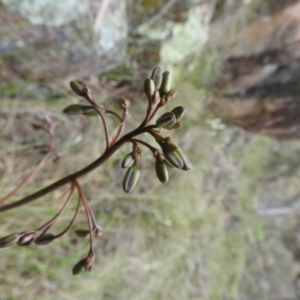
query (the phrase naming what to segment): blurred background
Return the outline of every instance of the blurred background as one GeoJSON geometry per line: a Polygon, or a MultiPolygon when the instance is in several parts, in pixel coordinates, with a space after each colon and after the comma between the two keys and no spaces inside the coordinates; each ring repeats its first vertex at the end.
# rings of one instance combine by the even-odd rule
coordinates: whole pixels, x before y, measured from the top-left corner
{"type": "MultiPolygon", "coordinates": [[[[300,103],[300,1],[290,0],[126,0],[0,0],[0,186],[0,199],[7,194],[30,173],[43,156],[43,146],[49,143],[47,133],[37,129],[49,120],[55,125],[53,144],[62,157],[58,160],[51,156],[41,171],[9,201],[14,201],[86,165],[101,154],[105,146],[102,125],[95,118],[69,117],[62,114],[63,107],[82,101],[69,88],[69,80],[79,80],[88,84],[99,104],[118,110],[118,101],[123,96],[131,100],[131,114],[128,129],[138,125],[146,109],[146,101],[143,95],[143,81],[156,65],[173,73],[173,86],[179,93],[169,108],[182,104],[187,109],[182,128],[172,136],[191,160],[193,167],[188,173],[172,170],[170,181],[164,186],[156,179],[152,155],[146,152],[142,160],[142,174],[138,185],[132,193],[126,195],[122,189],[123,173],[119,163],[131,149],[127,145],[104,165],[80,180],[98,220],[104,231],[103,236],[97,243],[97,257],[92,271],[75,276],[71,274],[72,266],[87,253],[88,240],[77,237],[73,228],[62,238],[46,246],[14,247],[1,249],[0,280],[0,299],[47,299],[159,300],[168,299],[251,300],[255,299],[278,300],[300,300],[300,242],[299,219],[300,193],[300,103]]],[[[62,204],[57,200],[61,194],[59,190],[29,205],[1,214],[0,236],[37,227],[55,214],[62,204]]],[[[55,227],[59,232],[71,217],[76,205],[75,200],[55,227]]],[[[85,215],[81,212],[74,229],[84,227],[85,215]]]]}

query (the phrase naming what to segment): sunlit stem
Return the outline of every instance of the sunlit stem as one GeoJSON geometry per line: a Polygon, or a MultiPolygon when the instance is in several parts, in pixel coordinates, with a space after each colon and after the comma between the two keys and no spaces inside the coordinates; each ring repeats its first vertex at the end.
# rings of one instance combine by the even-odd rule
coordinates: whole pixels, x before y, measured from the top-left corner
{"type": "Polygon", "coordinates": [[[74,180],[73,182],[79,194],[80,198],[81,201],[84,206],[86,214],[88,226],[90,234],[90,252],[94,253],[93,238],[93,233],[92,235],[93,229],[93,219],[90,213],[89,205],[84,193],[80,185],[77,180],[74,180]]]}
{"type": "Polygon", "coordinates": [[[80,199],[80,195],[77,202],[77,206],[74,214],[72,219],[66,228],[60,233],[56,235],[55,234],[55,238],[58,238],[65,234],[71,227],[74,223],[78,214],[79,208],[81,203],[80,199]]]}
{"type": "Polygon", "coordinates": [[[46,233],[49,229],[55,222],[59,217],[65,210],[70,201],[70,200],[75,188],[74,185],[70,185],[72,186],[65,192],[63,194],[58,200],[62,199],[68,192],[69,190],[69,194],[64,204],[57,214],[50,220],[41,226],[40,228],[36,229],[36,231],[40,231],[43,230],[43,231],[40,235],[40,236],[46,233]]]}

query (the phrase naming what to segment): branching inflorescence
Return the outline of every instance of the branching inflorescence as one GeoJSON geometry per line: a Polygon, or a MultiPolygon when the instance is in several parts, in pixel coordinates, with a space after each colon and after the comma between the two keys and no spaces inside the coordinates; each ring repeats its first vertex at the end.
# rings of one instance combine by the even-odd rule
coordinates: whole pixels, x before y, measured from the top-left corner
{"type": "MultiPolygon", "coordinates": [[[[62,236],[71,228],[78,214],[80,206],[84,207],[87,220],[87,230],[76,230],[76,234],[81,237],[89,236],[90,243],[88,254],[73,267],[73,274],[78,274],[82,269],[91,270],[95,258],[94,243],[94,237],[101,237],[102,230],[95,217],[78,179],[102,165],[106,161],[120,148],[126,143],[131,143],[133,150],[124,157],[121,166],[127,169],[123,183],[123,188],[126,193],[132,191],[138,181],[140,173],[140,160],[142,156],[142,147],[148,148],[153,154],[155,161],[155,168],[158,179],[164,184],[169,180],[168,169],[173,167],[183,170],[189,170],[191,165],[189,160],[168,134],[172,131],[181,127],[181,119],[185,111],[182,106],[178,106],[170,111],[162,114],[154,124],[153,120],[160,108],[169,103],[176,95],[176,91],[171,89],[171,77],[168,71],[161,73],[160,67],[156,67],[152,72],[151,78],[144,80],[144,89],[148,102],[145,118],[137,128],[123,135],[126,121],[129,115],[130,102],[123,97],[121,105],[122,114],[100,107],[95,101],[88,87],[72,80],[70,86],[73,92],[87,101],[89,105],[74,104],[65,108],[63,112],[68,115],[74,115],[99,116],[103,124],[106,147],[102,155],[97,159],[82,169],[61,179],[46,187],[18,201],[8,204],[2,205],[6,201],[34,176],[41,167],[42,163],[37,166],[32,173],[7,196],[0,200],[0,213],[30,203],[63,186],[67,186],[67,190],[62,195],[59,200],[65,199],[64,204],[55,216],[39,227],[35,229],[11,234],[0,239],[0,248],[7,247],[16,244],[22,246],[34,244],[39,245],[45,245],[62,236]],[[48,232],[68,206],[74,192],[78,193],[77,204],[73,217],[67,226],[62,232],[55,234],[48,232]],[[110,136],[106,120],[108,114],[114,115],[119,121],[118,125],[110,136]],[[146,133],[150,134],[159,146],[159,149],[136,137],[146,133]]],[[[49,121],[49,129],[45,129],[50,135],[50,142],[53,135],[53,129],[49,121]]],[[[50,144],[46,157],[52,152],[56,153],[50,144]]]]}

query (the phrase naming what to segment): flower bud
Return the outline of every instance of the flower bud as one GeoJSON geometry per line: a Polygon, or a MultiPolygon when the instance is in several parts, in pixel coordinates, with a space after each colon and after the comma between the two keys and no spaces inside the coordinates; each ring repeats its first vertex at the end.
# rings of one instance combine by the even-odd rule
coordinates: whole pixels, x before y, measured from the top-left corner
{"type": "Polygon", "coordinates": [[[79,229],[77,230],[75,230],[75,234],[79,237],[83,238],[90,234],[90,231],[89,230],[79,229]]]}
{"type": "Polygon", "coordinates": [[[81,115],[83,112],[83,105],[77,104],[73,104],[68,106],[63,110],[63,114],[64,113],[68,115],[81,115]]]}
{"type": "Polygon", "coordinates": [[[72,274],[75,275],[79,274],[85,266],[85,259],[81,259],[78,263],[76,263],[72,270],[72,274]]]}
{"type": "Polygon", "coordinates": [[[19,239],[21,235],[20,233],[14,233],[16,234],[11,234],[7,236],[0,238],[0,248],[8,247],[18,242],[19,239]]]}
{"type": "Polygon", "coordinates": [[[152,105],[154,105],[160,102],[161,99],[158,91],[157,92],[156,90],[152,96],[151,101],[152,105]]]}
{"type": "Polygon", "coordinates": [[[173,142],[172,138],[170,136],[163,138],[155,140],[157,141],[157,142],[161,147],[163,151],[167,151],[171,152],[176,151],[178,147],[173,142]]]}
{"type": "Polygon", "coordinates": [[[51,233],[46,233],[36,239],[35,242],[36,245],[44,245],[48,244],[54,240],[55,238],[55,236],[51,233]]]}
{"type": "Polygon", "coordinates": [[[170,91],[162,97],[162,99],[161,104],[164,105],[169,102],[176,97],[177,93],[177,91],[173,89],[173,90],[170,91]]]}
{"type": "Polygon", "coordinates": [[[33,241],[35,236],[35,232],[28,232],[23,234],[22,234],[19,239],[17,243],[18,243],[18,245],[22,246],[26,246],[30,245],[32,241],[33,241]]]}
{"type": "Polygon", "coordinates": [[[148,99],[151,99],[153,94],[154,94],[155,90],[155,86],[153,80],[151,79],[146,79],[144,82],[144,91],[148,99]]]}
{"type": "Polygon", "coordinates": [[[177,121],[179,121],[181,119],[185,112],[185,108],[181,106],[179,106],[175,107],[171,112],[175,115],[177,121]]]}
{"type": "Polygon", "coordinates": [[[175,115],[171,112],[167,112],[162,115],[162,116],[157,119],[156,124],[158,127],[162,127],[163,128],[168,129],[173,126],[176,122],[176,120],[175,115]]]}
{"type": "Polygon", "coordinates": [[[179,147],[176,151],[176,152],[181,159],[183,163],[183,165],[182,170],[188,171],[187,170],[191,169],[191,163],[190,161],[184,153],[179,147]]]}
{"type": "Polygon", "coordinates": [[[71,81],[70,84],[70,86],[73,91],[73,92],[82,97],[84,97],[85,93],[84,92],[84,86],[78,82],[74,81],[71,81]]]}
{"type": "Polygon", "coordinates": [[[128,170],[125,175],[123,183],[123,188],[126,193],[128,193],[133,190],[139,178],[140,174],[140,172],[139,165],[135,164],[128,168],[128,170]]]}
{"type": "Polygon", "coordinates": [[[155,86],[155,90],[159,90],[160,87],[162,82],[162,76],[160,67],[155,67],[157,68],[154,68],[151,75],[151,79],[153,80],[155,86]]]}
{"type": "MultiPolygon", "coordinates": [[[[62,112],[68,115],[80,115],[93,116],[97,116],[98,114],[97,110],[92,106],[86,105],[77,104],[73,104],[68,106],[62,112]]],[[[104,115],[105,111],[105,110],[101,108],[99,108],[104,115]]]]}
{"type": "Polygon", "coordinates": [[[130,153],[126,155],[123,160],[121,164],[122,169],[123,168],[127,168],[130,167],[133,163],[134,162],[134,158],[132,153],[130,153]]]}
{"type": "Polygon", "coordinates": [[[172,165],[176,168],[181,169],[183,168],[184,164],[182,160],[178,154],[177,151],[169,152],[171,151],[163,151],[164,155],[165,155],[165,159],[172,165]]]}
{"type": "Polygon", "coordinates": [[[164,183],[168,182],[169,178],[169,176],[166,164],[162,161],[156,160],[155,167],[156,173],[159,180],[163,183],[164,183]]]}
{"type": "Polygon", "coordinates": [[[161,96],[163,96],[167,94],[170,90],[171,86],[171,75],[169,71],[165,71],[164,73],[163,71],[162,77],[162,81],[159,91],[161,96]]]}

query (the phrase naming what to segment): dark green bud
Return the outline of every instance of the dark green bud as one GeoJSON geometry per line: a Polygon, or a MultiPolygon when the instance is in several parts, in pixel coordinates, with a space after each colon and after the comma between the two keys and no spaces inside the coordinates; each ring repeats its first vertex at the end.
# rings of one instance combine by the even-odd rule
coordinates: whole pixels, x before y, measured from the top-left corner
{"type": "Polygon", "coordinates": [[[159,90],[160,87],[162,82],[162,76],[160,67],[155,67],[157,68],[154,68],[151,75],[151,79],[153,80],[155,86],[155,90],[159,90]]]}
{"type": "Polygon", "coordinates": [[[159,144],[161,147],[163,151],[167,151],[171,152],[176,151],[178,147],[173,142],[172,138],[168,136],[168,137],[163,138],[155,140],[159,143],[159,144]]]}
{"type": "Polygon", "coordinates": [[[63,110],[63,114],[64,113],[68,115],[81,115],[83,112],[83,105],[77,104],[73,104],[68,106],[63,110]]]}
{"type": "Polygon", "coordinates": [[[177,151],[170,152],[168,151],[163,151],[165,158],[168,162],[176,168],[181,169],[183,168],[184,164],[182,160],[178,154],[177,151]]]}
{"type": "MultiPolygon", "coordinates": [[[[93,106],[77,104],[73,104],[68,106],[62,112],[68,115],[80,115],[93,116],[97,116],[98,114],[98,113],[93,106]]],[[[105,114],[105,110],[101,108],[99,108],[103,114],[104,112],[105,114]]]]}
{"type": "Polygon", "coordinates": [[[134,162],[134,158],[132,153],[130,153],[126,155],[123,160],[121,164],[122,169],[123,168],[127,168],[131,166],[132,166],[132,165],[134,162]]]}
{"type": "Polygon", "coordinates": [[[85,95],[84,90],[84,86],[78,82],[74,81],[71,81],[70,84],[70,86],[74,93],[82,97],[86,96],[85,95]]]}
{"type": "Polygon", "coordinates": [[[11,234],[7,236],[0,238],[0,248],[8,247],[12,245],[17,243],[21,235],[20,233],[14,233],[16,234],[11,234]]]}
{"type": "Polygon", "coordinates": [[[154,83],[152,79],[146,79],[144,82],[144,91],[148,99],[152,99],[152,97],[155,91],[155,87],[154,83]]]}
{"type": "Polygon", "coordinates": [[[77,264],[76,262],[76,264],[73,268],[72,270],[72,274],[75,275],[79,274],[85,266],[85,259],[80,260],[77,264]]]}
{"type": "Polygon", "coordinates": [[[183,163],[183,165],[182,170],[188,171],[187,170],[191,169],[191,163],[190,161],[180,148],[179,148],[175,151],[181,159],[183,163]]]}
{"type": "Polygon", "coordinates": [[[171,75],[169,71],[165,71],[164,73],[163,71],[162,77],[162,81],[159,91],[161,96],[163,96],[165,95],[170,91],[171,87],[171,75]]]}
{"type": "Polygon", "coordinates": [[[77,229],[79,230],[75,230],[75,234],[79,237],[83,238],[90,234],[90,231],[89,230],[77,229]]]}
{"type": "Polygon", "coordinates": [[[162,115],[162,116],[157,119],[156,124],[159,128],[160,127],[167,129],[171,128],[176,122],[176,120],[175,115],[171,112],[167,112],[162,115]]]}
{"type": "Polygon", "coordinates": [[[181,119],[185,112],[185,108],[181,106],[179,106],[175,107],[171,112],[175,115],[177,121],[179,121],[181,119]]]}
{"type": "Polygon", "coordinates": [[[166,164],[162,161],[157,160],[155,164],[155,168],[158,179],[163,183],[164,183],[168,182],[169,178],[169,176],[166,164]]]}
{"type": "Polygon", "coordinates": [[[55,238],[55,236],[51,233],[46,233],[36,239],[35,242],[35,244],[40,245],[45,245],[51,243],[55,238]]]}
{"type": "Polygon", "coordinates": [[[140,172],[139,165],[135,164],[128,168],[128,170],[125,175],[123,183],[123,188],[126,193],[128,193],[133,190],[139,178],[140,174],[140,172]]]}

